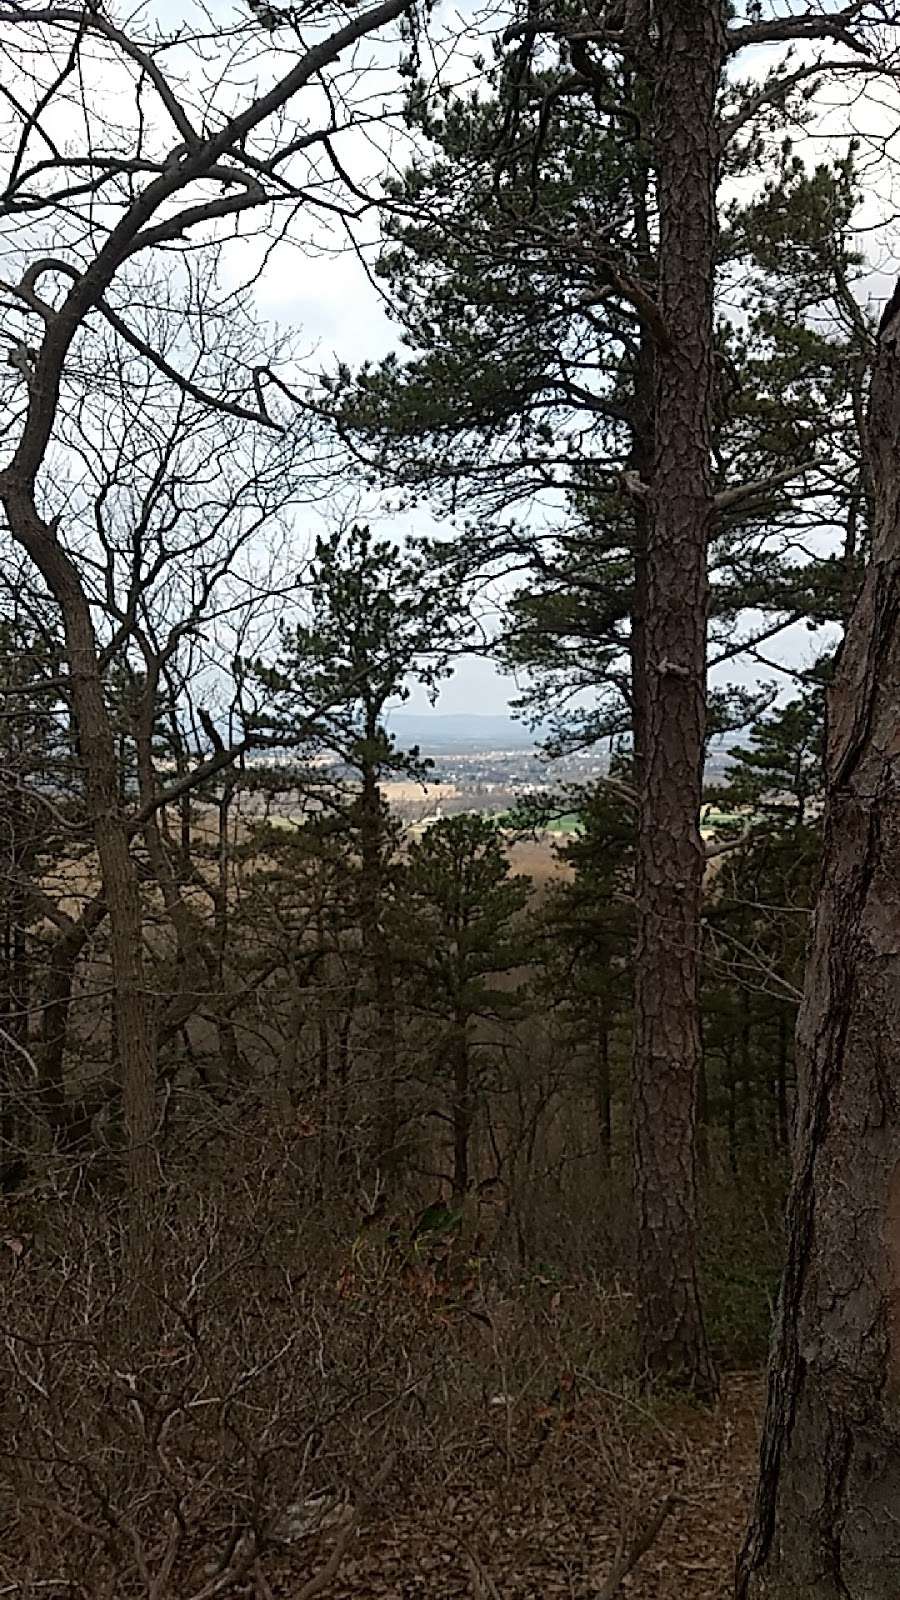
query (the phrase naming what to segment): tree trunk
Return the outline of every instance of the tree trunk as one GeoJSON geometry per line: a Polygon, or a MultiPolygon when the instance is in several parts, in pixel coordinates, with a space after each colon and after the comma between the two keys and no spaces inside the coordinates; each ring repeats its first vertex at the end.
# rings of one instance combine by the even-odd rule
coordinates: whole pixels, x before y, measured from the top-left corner
{"type": "Polygon", "coordinates": [[[797,1102],[792,1189],[788,1209],[788,1253],[776,1322],[755,1511],[738,1567],[738,1596],[770,1600],[896,1600],[900,1576],[900,936],[900,320],[895,305],[890,305],[880,332],[872,390],[869,437],[876,500],[872,559],[850,623],[829,703],[824,866],[797,1038],[797,1102]]]}
{"type": "Polygon", "coordinates": [[[695,1137],[700,1052],[698,989],[700,911],[704,858],[699,829],[705,733],[705,662],[708,585],[706,552],[714,515],[710,459],[710,421],[714,377],[713,282],[717,237],[715,108],[724,50],[721,0],[670,0],[661,8],[655,115],[660,195],[660,305],[667,333],[656,354],[656,440],[647,564],[646,753],[642,772],[637,881],[639,921],[636,964],[633,1138],[638,1257],[638,1333],[644,1371],[709,1395],[716,1387],[702,1319],[697,1276],[695,1137]]]}
{"type": "MultiPolygon", "coordinates": [[[[391,953],[383,925],[384,867],[385,843],[381,792],[374,769],[368,765],[363,768],[360,818],[360,846],[361,866],[359,903],[362,940],[371,984],[375,1019],[376,1091],[379,1110],[376,1120],[376,1156],[387,1171],[396,1168],[399,1156],[398,1141],[399,1133],[396,1073],[396,1008],[391,953]]],[[[368,743],[375,744],[377,725],[367,731],[368,743]]]]}
{"type": "Polygon", "coordinates": [[[1,494],[12,534],[38,566],[59,606],[63,623],[72,700],[85,783],[85,802],[100,863],[102,887],[110,924],[110,954],[115,991],[118,1049],[130,1197],[129,1240],[133,1268],[138,1271],[151,1237],[149,1206],[156,1185],[155,1122],[156,1067],[144,974],[142,912],[136,868],[131,856],[127,822],[120,803],[115,735],[105,702],[90,608],[75,568],[58,541],[55,530],[38,517],[30,492],[7,478],[1,494]]]}
{"type": "Polygon", "coordinates": [[[469,1152],[472,1118],[469,1049],[466,1023],[464,1018],[456,1018],[451,1042],[453,1081],[452,1117],[454,1145],[453,1176],[453,1206],[458,1207],[463,1204],[469,1188],[469,1152]]]}

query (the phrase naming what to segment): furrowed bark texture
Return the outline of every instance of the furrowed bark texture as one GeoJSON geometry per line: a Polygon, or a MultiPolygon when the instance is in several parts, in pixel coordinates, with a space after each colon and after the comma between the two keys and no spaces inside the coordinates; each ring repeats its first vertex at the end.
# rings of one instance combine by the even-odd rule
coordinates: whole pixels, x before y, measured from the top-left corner
{"type": "Polygon", "coordinates": [[[709,1394],[716,1386],[704,1331],[697,1280],[695,1144],[697,1091],[701,1048],[698,1015],[698,950],[704,857],[699,831],[705,724],[707,550],[714,514],[710,459],[710,422],[714,375],[713,278],[717,234],[715,105],[724,49],[721,0],[668,0],[658,8],[660,32],[655,110],[660,192],[660,305],[669,336],[656,359],[656,448],[647,557],[645,756],[643,761],[638,859],[639,928],[636,967],[636,1029],[633,1092],[634,1181],[637,1225],[640,1355],[647,1372],[709,1394]]]}
{"type": "Polygon", "coordinates": [[[829,703],[825,861],[798,1031],[798,1100],[792,1189],[788,1211],[788,1255],[776,1323],[754,1516],[737,1569],[740,1600],[895,1600],[900,1590],[900,315],[890,307],[880,333],[871,397],[869,440],[875,488],[873,556],[851,619],[829,703]]]}

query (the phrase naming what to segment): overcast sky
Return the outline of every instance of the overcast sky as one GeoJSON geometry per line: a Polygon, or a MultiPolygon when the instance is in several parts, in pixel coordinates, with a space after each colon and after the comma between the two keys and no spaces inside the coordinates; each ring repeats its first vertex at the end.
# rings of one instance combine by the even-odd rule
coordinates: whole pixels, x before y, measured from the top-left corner
{"type": "MultiPolygon", "coordinates": [[[[337,357],[354,365],[367,358],[377,358],[396,346],[396,335],[381,303],[354,256],[346,255],[336,260],[308,262],[299,296],[296,274],[282,275],[275,271],[266,285],[263,307],[281,321],[297,324],[315,341],[319,363],[328,366],[337,357]]],[[[461,663],[453,678],[443,687],[436,710],[440,712],[497,714],[505,710],[517,691],[515,681],[500,674],[490,662],[472,658],[461,663]]],[[[825,642],[823,637],[812,634],[802,623],[786,631],[770,650],[771,659],[800,669],[811,665],[825,642]]],[[[895,269],[892,226],[883,232],[866,232],[864,245],[875,269],[869,292],[878,298],[889,292],[895,269]]],[[[832,131],[845,136],[854,126],[870,133],[882,118],[870,109],[863,114],[858,105],[845,115],[836,107],[831,120],[832,131]]],[[[892,173],[886,174],[878,184],[874,183],[865,221],[870,229],[884,213],[891,210],[892,173]]],[[[747,661],[712,672],[713,681],[754,684],[766,675],[759,663],[747,661]]],[[[423,530],[423,521],[407,516],[387,527],[400,538],[423,530]]],[[[409,708],[425,712],[431,708],[423,690],[415,689],[409,708]]],[[[822,159],[823,147],[811,141],[805,153],[808,160],[822,159]]],[[[771,677],[790,693],[793,679],[773,673],[771,677]]]]}
{"type": "MultiPolygon", "coordinates": [[[[376,359],[395,347],[398,340],[383,305],[355,256],[349,252],[307,255],[295,247],[284,246],[276,250],[257,289],[260,310],[269,318],[300,333],[309,353],[308,367],[327,370],[339,359],[354,366],[366,359],[376,359]]],[[[505,709],[517,690],[513,681],[500,675],[489,662],[472,658],[461,664],[453,679],[442,690],[437,711],[497,714],[505,709]]],[[[843,143],[848,132],[855,129],[869,138],[896,121],[894,107],[861,100],[841,104],[841,94],[836,92],[829,120],[831,132],[843,143]]],[[[877,272],[872,284],[873,294],[886,293],[895,268],[892,249],[893,227],[866,233],[865,246],[877,272]]],[[[882,160],[872,171],[872,193],[865,220],[869,228],[894,211],[893,163],[882,160]]],[[[814,638],[803,625],[790,630],[772,651],[782,662],[800,666],[811,663],[818,647],[814,638]]],[[[378,518],[379,531],[400,539],[436,528],[425,513],[409,513],[394,519],[378,518]]],[[[821,160],[827,152],[826,126],[815,139],[807,142],[803,153],[809,161],[821,160]]],[[[726,675],[731,681],[756,682],[762,673],[756,664],[743,669],[730,665],[726,675]]],[[[425,693],[416,689],[409,706],[417,711],[430,709],[425,693]]],[[[176,14],[171,0],[161,0],[160,11],[170,17],[176,14]]],[[[233,16],[235,7],[220,2],[216,9],[233,16]]]]}

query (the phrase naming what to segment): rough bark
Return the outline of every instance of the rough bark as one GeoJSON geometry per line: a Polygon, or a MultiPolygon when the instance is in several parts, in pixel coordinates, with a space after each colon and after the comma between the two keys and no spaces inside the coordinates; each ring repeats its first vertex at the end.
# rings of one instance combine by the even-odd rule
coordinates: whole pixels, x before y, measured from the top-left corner
{"type": "Polygon", "coordinates": [[[797,1092],[793,1180],[788,1209],[788,1251],[775,1330],[755,1509],[737,1571],[739,1600],[896,1600],[900,1570],[900,966],[900,365],[900,315],[892,305],[881,329],[872,388],[869,434],[875,505],[873,556],[853,614],[829,701],[824,866],[798,1031],[797,1092]]]}
{"type": "Polygon", "coordinates": [[[695,1139],[700,1043],[698,1008],[698,952],[704,855],[699,831],[705,727],[705,663],[708,586],[707,547],[713,524],[710,430],[714,376],[713,281],[717,237],[715,105],[724,52],[721,0],[672,0],[660,9],[655,115],[660,195],[660,306],[667,334],[656,358],[656,446],[647,559],[646,666],[646,749],[642,772],[637,881],[639,922],[636,961],[636,1020],[633,1095],[634,1180],[638,1250],[638,1331],[641,1362],[646,1372],[709,1394],[716,1384],[703,1325],[697,1277],[695,1139]]]}

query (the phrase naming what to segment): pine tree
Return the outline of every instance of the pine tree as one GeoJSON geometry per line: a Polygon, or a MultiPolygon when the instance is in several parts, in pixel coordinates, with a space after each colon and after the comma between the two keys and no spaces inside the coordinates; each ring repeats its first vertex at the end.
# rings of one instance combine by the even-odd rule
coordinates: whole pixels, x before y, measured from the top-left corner
{"type": "Polygon", "coordinates": [[[716,810],[734,817],[725,827],[726,838],[740,828],[745,841],[714,860],[705,906],[704,1037],[711,1096],[716,1065],[720,1070],[719,1091],[726,1103],[730,1158],[735,1168],[738,1159],[737,1094],[743,1092],[749,1132],[759,1113],[764,1116],[776,1146],[787,1151],[794,1062],[793,1037],[821,855],[821,809],[823,789],[824,691],[831,664],[824,659],[799,696],[764,713],[750,728],[746,742],[732,748],[726,784],[709,792],[716,810]]]}
{"type": "Polygon", "coordinates": [[[44,945],[52,945],[54,934],[40,931],[40,926],[56,908],[47,881],[63,859],[74,860],[84,846],[80,834],[80,784],[73,760],[69,712],[60,684],[62,646],[44,612],[42,597],[20,595],[11,599],[0,621],[0,909],[0,1191],[15,1187],[27,1174],[27,1145],[35,1120],[54,1122],[59,1109],[58,1085],[51,1084],[39,1049],[36,1083],[30,1069],[37,1043],[32,1036],[32,1016],[40,1005],[45,962],[44,945]]]}
{"type": "Polygon", "coordinates": [[[844,1593],[886,1598],[893,1592],[900,1554],[895,1504],[900,1471],[900,1431],[897,1420],[898,1171],[900,1167],[900,1125],[895,1088],[898,1036],[897,841],[900,836],[894,754],[900,697],[897,591],[900,554],[897,466],[900,441],[900,376],[896,295],[881,321],[867,429],[874,506],[872,553],[829,693],[822,876],[798,1030],[798,1103],[794,1134],[793,1180],[787,1211],[788,1247],[776,1323],[754,1516],[739,1566],[739,1596],[827,1600],[844,1593]]]}
{"type": "Polygon", "coordinates": [[[579,821],[577,829],[558,849],[559,858],[573,875],[551,884],[537,922],[548,991],[562,1006],[573,1041],[590,1041],[601,1145],[607,1166],[611,1160],[613,1091],[611,1066],[612,1034],[620,1018],[626,1020],[630,1031],[631,980],[635,930],[633,892],[636,835],[634,795],[626,782],[627,769],[613,774],[614,784],[603,782],[590,789],[566,790],[558,803],[569,805],[579,821]]]}
{"type": "MultiPolygon", "coordinates": [[[[565,28],[567,58],[554,70],[536,44],[540,26],[516,25],[522,46],[502,56],[494,74],[495,101],[453,100],[440,116],[421,92],[411,112],[439,148],[402,180],[382,268],[398,301],[411,358],[335,379],[330,396],[338,425],[375,473],[412,495],[427,491],[452,509],[465,499],[474,511],[472,525],[449,558],[465,571],[498,561],[529,568],[529,584],[513,603],[507,662],[533,667],[541,713],[591,688],[595,705],[574,719],[576,740],[630,731],[640,792],[634,1158],[642,1279],[640,1298],[646,1365],[707,1389],[712,1383],[697,1294],[694,1243],[693,1125],[701,1052],[696,998],[703,861],[699,822],[706,715],[706,665],[753,650],[804,614],[822,614],[812,573],[780,552],[792,529],[832,516],[847,523],[847,549],[855,548],[861,505],[857,484],[844,496],[858,453],[858,388],[866,357],[865,319],[853,313],[846,205],[854,190],[851,167],[805,179],[788,157],[745,228],[734,212],[721,218],[715,190],[723,175],[757,176],[770,153],[768,125],[798,86],[775,71],[760,92],[725,83],[728,8],[710,4],[666,7],[652,42],[636,32],[594,49],[565,28]],[[800,318],[824,283],[850,323],[851,361],[837,328],[806,341],[788,326],[785,266],[791,227],[802,232],[801,256],[821,226],[824,199],[826,224],[793,302],[800,318]],[[842,470],[836,495],[814,465],[815,413],[824,393],[840,430],[842,470]],[[714,321],[715,278],[727,287],[738,270],[754,284],[755,308],[744,329],[714,321]],[[544,496],[563,516],[522,527],[507,519],[544,496]],[[759,627],[740,627],[749,605],[769,613],[759,627]],[[753,239],[765,223],[773,247],[753,239]]],[[[853,555],[828,571],[833,609],[848,581],[853,555]]]]}
{"type": "Polygon", "coordinates": [[[451,593],[428,577],[394,545],[374,539],[367,527],[356,526],[318,542],[309,582],[309,621],[283,630],[278,665],[269,668],[257,663],[255,676],[271,698],[263,723],[286,738],[292,724],[299,729],[314,728],[319,747],[334,753],[343,773],[324,802],[343,818],[347,851],[357,857],[356,910],[374,1015],[374,1081],[380,1085],[381,1126],[377,1138],[379,1160],[389,1169],[397,1166],[400,1153],[400,1116],[397,1098],[397,1011],[392,950],[384,919],[393,892],[398,833],[381,788],[390,775],[425,780],[428,768],[417,750],[400,750],[386,725],[391,706],[408,698],[410,677],[433,687],[445,669],[441,661],[457,625],[451,593]]]}
{"type": "Polygon", "coordinates": [[[452,1136],[452,1197],[458,1206],[472,1186],[471,1147],[478,1106],[488,1067],[482,1064],[484,1048],[472,1034],[476,1020],[507,1014],[516,1006],[515,991],[497,988],[494,979],[523,965],[529,953],[522,919],[531,891],[530,879],[512,875],[499,824],[474,813],[440,819],[409,847],[394,915],[410,1004],[439,1031],[432,1051],[439,1073],[447,1078],[452,1136]]]}

